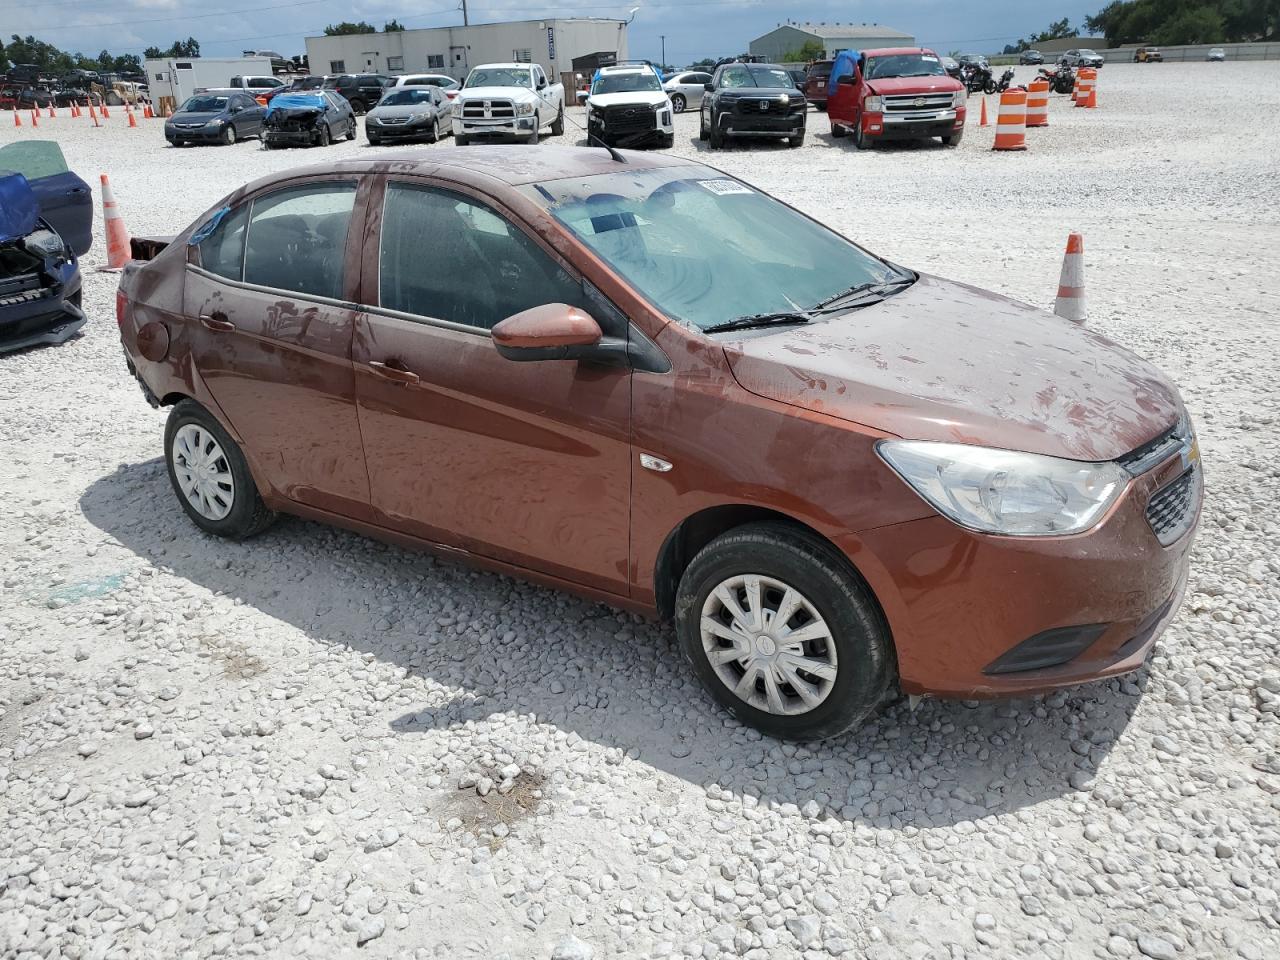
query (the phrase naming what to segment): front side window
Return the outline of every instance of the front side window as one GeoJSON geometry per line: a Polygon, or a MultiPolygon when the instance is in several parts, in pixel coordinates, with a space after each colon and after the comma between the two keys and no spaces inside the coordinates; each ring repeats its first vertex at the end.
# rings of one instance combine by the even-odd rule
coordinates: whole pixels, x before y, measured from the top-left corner
{"type": "Polygon", "coordinates": [[[288,188],[254,199],[251,208],[244,259],[244,282],[319,297],[341,299],[343,291],[343,268],[347,234],[357,186],[352,182],[325,182],[288,188]]]}
{"type": "Polygon", "coordinates": [[[520,188],[527,197],[542,206],[667,316],[700,329],[748,315],[809,309],[858,285],[898,279],[903,275],[844,238],[747,185],[701,166],[684,166],[549,181],[520,188]]]}
{"type": "Polygon", "coordinates": [[[380,243],[379,278],[380,305],[386,309],[488,330],[504,318],[535,306],[556,302],[584,306],[582,285],[522,231],[489,208],[457,194],[410,184],[392,183],[387,186],[380,243]]]}

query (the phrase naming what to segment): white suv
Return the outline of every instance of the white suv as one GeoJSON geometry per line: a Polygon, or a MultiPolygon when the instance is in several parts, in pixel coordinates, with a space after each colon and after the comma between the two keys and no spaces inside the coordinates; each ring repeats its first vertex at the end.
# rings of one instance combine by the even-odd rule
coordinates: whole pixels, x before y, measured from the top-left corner
{"type": "Polygon", "coordinates": [[[593,79],[586,105],[589,134],[610,146],[636,147],[654,144],[670,148],[674,142],[673,105],[655,68],[646,62],[620,64],[600,68],[593,79]]]}

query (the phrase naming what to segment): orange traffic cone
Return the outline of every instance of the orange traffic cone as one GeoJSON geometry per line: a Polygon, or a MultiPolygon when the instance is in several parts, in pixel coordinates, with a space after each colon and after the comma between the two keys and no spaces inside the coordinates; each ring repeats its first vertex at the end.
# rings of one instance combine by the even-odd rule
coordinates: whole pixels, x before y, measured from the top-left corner
{"type": "Polygon", "coordinates": [[[48,116],[51,118],[56,118],[56,114],[55,109],[52,103],[51,103],[48,109],[48,116]]]}
{"type": "Polygon", "coordinates": [[[1050,85],[1047,80],[1039,79],[1029,83],[1027,98],[1026,125],[1028,129],[1049,126],[1048,109],[1050,85]]]}
{"type": "Polygon", "coordinates": [[[110,117],[108,106],[105,100],[104,100],[101,106],[101,114],[104,119],[109,119],[110,117]]]}
{"type": "Polygon", "coordinates": [[[997,121],[997,130],[992,150],[998,151],[1018,151],[1026,149],[1025,137],[1027,92],[1020,88],[1011,88],[1001,93],[997,121]]]}
{"type": "Polygon", "coordinates": [[[989,125],[985,95],[981,101],[980,121],[979,126],[984,127],[989,125]]]}
{"type": "Polygon", "coordinates": [[[91,118],[92,118],[94,127],[98,127],[101,126],[98,120],[98,116],[94,107],[91,102],[89,109],[91,118]]]}
{"type": "Polygon", "coordinates": [[[33,108],[31,112],[31,122],[33,127],[38,127],[39,121],[38,110],[33,108]]]}
{"type": "Polygon", "coordinates": [[[104,226],[107,240],[107,270],[119,270],[130,260],[130,237],[118,209],[106,174],[100,174],[104,226]]]}
{"type": "Polygon", "coordinates": [[[1083,247],[1083,239],[1081,234],[1072,232],[1069,236],[1060,277],[1060,284],[1055,305],[1055,314],[1074,323],[1083,324],[1086,319],[1083,247]]]}
{"type": "Polygon", "coordinates": [[[136,118],[132,109],[128,107],[126,107],[128,118],[128,126],[131,128],[136,128],[137,126],[136,118]]]}
{"type": "Polygon", "coordinates": [[[14,127],[21,127],[22,123],[20,117],[20,113],[16,108],[14,111],[14,127]]]}
{"type": "Polygon", "coordinates": [[[144,111],[143,113],[144,119],[154,118],[154,113],[150,104],[151,103],[144,103],[144,111]]]}
{"type": "Polygon", "coordinates": [[[1096,68],[1081,67],[1077,73],[1077,79],[1074,91],[1075,106],[1080,107],[1092,108],[1096,107],[1096,88],[1097,72],[1096,68]]]}

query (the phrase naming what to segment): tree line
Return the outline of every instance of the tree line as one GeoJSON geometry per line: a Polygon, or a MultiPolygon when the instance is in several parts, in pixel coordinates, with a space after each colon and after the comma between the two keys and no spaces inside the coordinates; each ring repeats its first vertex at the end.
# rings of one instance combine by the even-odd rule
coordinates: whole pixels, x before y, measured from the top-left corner
{"type": "MultiPolygon", "coordinates": [[[[1138,43],[1172,46],[1176,45],[1273,40],[1280,34],[1280,0],[1114,0],[1095,15],[1086,17],[1082,26],[1092,35],[1105,36],[1109,47],[1138,43]]],[[[1052,40],[1080,36],[1080,31],[1063,18],[1042,31],[1004,47],[1004,54],[1018,53],[1052,40]]]]}

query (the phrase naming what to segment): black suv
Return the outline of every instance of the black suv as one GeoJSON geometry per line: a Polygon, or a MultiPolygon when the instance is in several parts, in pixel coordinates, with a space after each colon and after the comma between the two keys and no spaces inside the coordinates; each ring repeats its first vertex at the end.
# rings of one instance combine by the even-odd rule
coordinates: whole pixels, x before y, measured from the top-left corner
{"type": "Polygon", "coordinates": [[[700,114],[700,140],[709,141],[712,148],[721,148],[729,137],[749,136],[786,138],[790,147],[800,147],[804,141],[807,106],[805,94],[797,89],[788,71],[779,65],[762,63],[734,62],[717,68],[711,82],[707,83],[700,114]]]}
{"type": "Polygon", "coordinates": [[[339,94],[349,102],[354,113],[358,115],[363,114],[380,100],[386,86],[392,82],[388,76],[372,74],[344,74],[327,77],[322,86],[339,94]]]}

